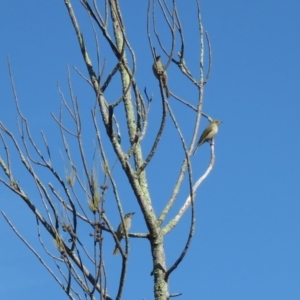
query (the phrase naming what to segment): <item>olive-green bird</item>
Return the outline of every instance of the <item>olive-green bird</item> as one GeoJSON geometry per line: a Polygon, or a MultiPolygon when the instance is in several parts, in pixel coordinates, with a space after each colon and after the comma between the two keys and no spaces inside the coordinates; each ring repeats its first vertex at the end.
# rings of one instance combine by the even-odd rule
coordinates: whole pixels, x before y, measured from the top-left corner
{"type": "Polygon", "coordinates": [[[170,93],[167,84],[167,74],[165,69],[161,61],[160,56],[156,56],[155,61],[152,67],[153,71],[154,74],[157,79],[162,79],[162,83],[164,90],[165,88],[166,97],[170,98],[170,93]]]}
{"type": "MultiPolygon", "coordinates": [[[[131,225],[131,219],[134,214],[135,213],[129,213],[124,216],[124,223],[127,233],[130,229],[131,225]]],[[[125,237],[125,232],[122,221],[118,227],[116,234],[117,237],[119,242],[125,237]]],[[[117,245],[116,243],[113,253],[113,255],[115,255],[117,254],[119,250],[117,245]]]]}
{"type": "Polygon", "coordinates": [[[205,129],[201,135],[197,145],[194,151],[193,150],[193,155],[194,155],[197,149],[204,143],[208,141],[212,141],[212,140],[217,133],[218,131],[218,127],[222,122],[223,121],[216,120],[212,120],[211,122],[205,129]]]}

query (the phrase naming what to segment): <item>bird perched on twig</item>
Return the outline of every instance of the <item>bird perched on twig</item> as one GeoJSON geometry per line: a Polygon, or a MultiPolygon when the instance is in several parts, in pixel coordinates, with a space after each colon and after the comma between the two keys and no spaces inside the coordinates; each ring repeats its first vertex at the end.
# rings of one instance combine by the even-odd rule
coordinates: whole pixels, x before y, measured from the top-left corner
{"type": "MultiPolygon", "coordinates": [[[[131,226],[131,219],[134,214],[135,213],[129,213],[124,216],[124,223],[126,231],[128,232],[131,226]]],[[[122,221],[118,227],[116,234],[117,237],[119,242],[125,237],[125,232],[122,221]]],[[[119,250],[117,245],[116,243],[113,253],[113,255],[115,255],[117,254],[119,250]]]]}
{"type": "Polygon", "coordinates": [[[157,79],[160,79],[161,77],[163,88],[165,89],[166,97],[170,98],[170,93],[167,84],[167,74],[165,69],[161,61],[160,56],[156,56],[155,61],[152,67],[153,71],[154,74],[157,79]]]}
{"type": "Polygon", "coordinates": [[[216,120],[212,120],[211,122],[205,129],[201,135],[197,145],[194,151],[193,150],[193,155],[194,155],[197,149],[204,143],[208,141],[212,141],[212,140],[217,133],[218,131],[218,127],[222,122],[223,121],[216,120]]]}

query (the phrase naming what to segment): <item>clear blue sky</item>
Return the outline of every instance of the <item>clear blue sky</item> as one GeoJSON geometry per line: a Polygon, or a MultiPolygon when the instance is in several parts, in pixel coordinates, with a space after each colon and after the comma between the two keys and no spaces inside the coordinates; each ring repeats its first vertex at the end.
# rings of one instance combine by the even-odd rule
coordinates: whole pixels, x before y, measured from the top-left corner
{"type": "MultiPolygon", "coordinates": [[[[300,71],[299,0],[281,1],[213,1],[201,0],[203,24],[210,36],[213,54],[213,65],[212,74],[205,90],[204,111],[213,117],[223,120],[216,142],[216,162],[214,170],[197,192],[196,214],[197,220],[196,232],[188,256],[170,279],[170,293],[183,292],[181,299],[230,300],[265,300],[300,299],[300,171],[300,138],[298,133],[300,126],[300,102],[299,89],[300,71]]],[[[59,112],[60,99],[56,86],[58,80],[67,94],[66,65],[76,65],[85,73],[74,32],[62,1],[0,1],[0,34],[1,38],[0,57],[0,119],[9,127],[15,130],[15,113],[7,66],[7,55],[11,59],[16,86],[23,112],[30,119],[36,135],[41,129],[50,135],[54,124],[49,112],[59,112]]],[[[32,254],[13,233],[0,216],[0,299],[63,299],[64,293],[32,254]]],[[[127,0],[121,1],[129,37],[137,54],[139,78],[142,86],[148,84],[147,88],[157,94],[157,83],[151,72],[152,60],[146,40],[137,40],[145,31],[146,7],[127,0]]],[[[150,251],[147,242],[134,239],[131,244],[132,254],[125,299],[153,299],[150,261],[138,256],[139,250],[150,251]]],[[[0,209],[6,212],[18,229],[34,246],[38,247],[35,222],[19,199],[11,196],[0,184],[0,209]]],[[[150,168],[149,174],[150,188],[157,214],[170,194],[170,190],[165,186],[175,181],[167,176],[153,175],[155,166],[166,164],[176,157],[170,145],[172,139],[165,138],[160,154],[150,168]]],[[[166,238],[166,249],[168,265],[176,258],[186,238],[189,212],[175,231],[166,238]]],[[[209,159],[209,146],[204,145],[194,158],[194,177],[200,176],[209,159]]],[[[194,92],[187,89],[183,92],[181,79],[171,73],[169,83],[171,90],[192,101],[196,101],[194,92]]],[[[129,199],[124,211],[136,211],[132,232],[141,232],[145,230],[137,205],[129,199]]],[[[76,79],[76,92],[82,104],[94,101],[85,84],[76,79]]],[[[111,258],[109,252],[113,245],[111,238],[107,236],[110,243],[107,248],[108,266],[112,270],[117,269],[120,258],[111,258]]],[[[181,15],[182,23],[189,23],[195,14],[195,10],[186,5],[181,15]]],[[[89,25],[80,6],[76,5],[81,24],[87,29],[89,25]]],[[[187,58],[193,72],[197,72],[197,65],[192,63],[197,49],[190,49],[191,56],[187,58]]],[[[187,41],[193,41],[195,30],[185,31],[187,41]]],[[[115,227],[118,223],[118,216],[111,210],[110,217],[115,227]]],[[[201,129],[207,124],[203,118],[201,129]]],[[[49,136],[49,140],[55,140],[55,136],[49,136]]],[[[182,194],[181,202],[187,194],[182,194]]]]}

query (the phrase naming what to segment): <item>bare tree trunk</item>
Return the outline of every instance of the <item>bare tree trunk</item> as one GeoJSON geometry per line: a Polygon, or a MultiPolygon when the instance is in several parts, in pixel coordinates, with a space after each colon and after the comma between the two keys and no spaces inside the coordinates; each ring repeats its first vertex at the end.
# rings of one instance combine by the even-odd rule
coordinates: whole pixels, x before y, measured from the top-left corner
{"type": "MultiPolygon", "coordinates": [[[[136,72],[138,61],[126,35],[125,26],[118,0],[106,0],[101,2],[103,11],[98,8],[96,1],[79,0],[92,22],[98,68],[93,63],[70,0],[64,0],[88,74],[87,78],[80,74],[93,90],[97,102],[92,109],[91,121],[96,138],[96,147],[92,150],[84,148],[81,114],[78,101],[74,96],[70,76],[69,81],[71,104],[66,101],[63,93],[59,90],[62,100],[62,106],[68,113],[76,130],[68,129],[70,124],[64,121],[61,109],[59,117],[52,116],[58,125],[60,131],[69,172],[63,178],[53,166],[51,152],[45,136],[41,134],[47,154],[42,153],[32,138],[27,120],[20,110],[11,74],[11,79],[17,110],[21,125],[20,138],[23,148],[19,146],[17,137],[0,121],[0,136],[6,158],[0,157],[0,166],[4,175],[0,177],[1,182],[24,201],[38,221],[38,231],[41,224],[54,240],[59,256],[52,255],[45,245],[40,241],[46,251],[54,260],[58,267],[58,275],[51,271],[45,262],[26,241],[13,226],[8,217],[4,215],[9,224],[57,281],[70,299],[81,298],[76,289],[80,289],[82,294],[93,299],[97,297],[108,300],[112,299],[108,292],[107,284],[108,278],[104,262],[104,232],[112,237],[122,257],[119,282],[116,299],[122,298],[128,264],[129,242],[131,237],[149,240],[153,264],[152,273],[154,280],[154,299],[159,300],[166,300],[179,295],[169,292],[168,284],[171,274],[179,265],[188,251],[195,230],[195,214],[194,203],[196,190],[212,170],[215,160],[213,136],[208,139],[211,144],[211,157],[207,168],[201,177],[194,181],[192,175],[192,154],[196,144],[201,115],[212,121],[212,119],[202,111],[204,87],[209,77],[211,64],[211,54],[208,36],[202,25],[199,2],[195,1],[197,11],[200,41],[199,58],[199,79],[192,75],[185,60],[185,51],[188,46],[184,42],[183,30],[176,1],[169,4],[164,0],[148,0],[147,25],[148,40],[153,60],[153,77],[161,93],[156,101],[161,101],[160,124],[147,156],[141,144],[148,130],[149,112],[152,99],[144,88],[144,95],[136,82],[136,72]],[[181,145],[178,161],[179,171],[170,198],[164,201],[165,206],[159,215],[154,212],[156,204],[151,198],[149,187],[151,176],[147,177],[146,171],[149,164],[157,153],[158,146],[167,133],[163,137],[169,119],[181,145]],[[124,219],[123,206],[119,192],[118,183],[113,173],[114,165],[109,152],[112,148],[134,194],[148,231],[143,233],[129,233],[130,223],[125,222],[126,217],[132,213],[127,214],[124,219]],[[179,222],[184,214],[191,207],[190,228],[180,254],[176,260],[168,267],[166,261],[164,238],[179,222]],[[26,186],[21,186],[15,176],[10,161],[10,148],[4,137],[9,138],[18,154],[20,160],[38,190],[45,211],[44,215],[39,211],[26,191],[26,186]],[[198,93],[197,105],[176,95],[176,90],[167,74],[171,63],[189,83],[189,89],[194,88],[198,93]],[[189,120],[191,136],[185,136],[172,106],[175,101],[194,114],[194,120],[189,120]],[[106,213],[105,209],[108,186],[112,187],[112,194],[116,203],[116,214],[120,215],[119,231],[115,232],[106,213]],[[164,36],[159,34],[157,28],[157,11],[160,12],[171,37],[170,49],[164,46],[164,36]],[[99,40],[110,48],[109,58],[115,63],[113,67],[106,65],[106,59],[100,68],[99,40]],[[34,167],[42,167],[50,173],[57,183],[45,184],[34,167]],[[88,227],[92,238],[92,246],[84,244],[78,230],[83,225],[88,227]],[[103,184],[99,185],[96,171],[95,152],[100,157],[103,176],[103,184]],[[120,97],[114,101],[106,96],[106,91],[109,86],[119,87],[120,97]],[[209,52],[208,74],[204,77],[204,40],[206,36],[209,52]],[[80,162],[75,160],[67,137],[75,138],[80,162]],[[180,208],[170,221],[164,224],[176,200],[180,202],[180,208]],[[185,182],[187,186],[187,195],[185,199],[179,199],[178,195],[185,182]],[[105,129],[107,145],[102,140],[100,126],[105,129]],[[92,167],[85,156],[93,151],[92,167]],[[82,192],[88,200],[88,205],[81,203],[82,192]],[[120,85],[116,86],[114,79],[120,74],[120,85]],[[94,266],[94,270],[89,270],[87,266],[91,261],[94,266]],[[123,117],[127,121],[120,127],[120,121],[123,117]],[[31,153],[31,147],[38,158],[34,159],[31,153]],[[121,244],[121,238],[125,238],[125,249],[121,244]],[[112,26],[111,31],[107,28],[111,22],[112,26]],[[167,62],[163,64],[162,54],[167,62]],[[123,142],[125,136],[128,146],[123,142]],[[113,38],[108,34],[113,31],[113,38]],[[60,212],[57,203],[62,207],[60,212]],[[105,76],[107,69],[109,74],[105,76]],[[63,272],[60,266],[64,266],[63,272]]],[[[164,173],[168,176],[168,168],[164,173]]]]}

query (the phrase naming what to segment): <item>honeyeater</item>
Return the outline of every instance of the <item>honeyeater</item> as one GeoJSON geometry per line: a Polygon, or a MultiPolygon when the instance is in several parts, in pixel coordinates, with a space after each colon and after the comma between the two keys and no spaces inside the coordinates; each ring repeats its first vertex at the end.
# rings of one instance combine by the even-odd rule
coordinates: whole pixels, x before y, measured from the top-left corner
{"type": "Polygon", "coordinates": [[[212,141],[212,140],[217,133],[218,131],[218,127],[222,122],[223,121],[216,120],[212,120],[211,122],[205,129],[201,135],[196,147],[193,152],[193,156],[194,155],[197,149],[204,143],[208,141],[212,141]]]}
{"type": "Polygon", "coordinates": [[[153,71],[154,74],[157,79],[160,79],[161,77],[163,88],[165,89],[166,97],[170,98],[170,93],[167,84],[167,74],[165,69],[161,61],[160,56],[156,56],[155,61],[152,67],[153,71]]]}
{"type": "MultiPolygon", "coordinates": [[[[135,213],[129,213],[124,216],[124,226],[123,225],[122,221],[118,227],[116,234],[117,237],[119,242],[125,237],[125,232],[124,228],[125,225],[125,228],[127,232],[130,230],[131,224],[131,219],[134,214],[135,213]]],[[[113,253],[113,255],[115,255],[117,254],[119,250],[117,245],[116,243],[113,253]]]]}

